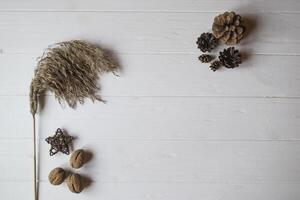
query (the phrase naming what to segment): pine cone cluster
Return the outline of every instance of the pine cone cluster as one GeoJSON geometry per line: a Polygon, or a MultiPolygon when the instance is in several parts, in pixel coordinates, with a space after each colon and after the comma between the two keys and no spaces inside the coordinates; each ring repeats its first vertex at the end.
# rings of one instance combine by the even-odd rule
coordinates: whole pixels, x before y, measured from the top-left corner
{"type": "Polygon", "coordinates": [[[228,45],[232,45],[236,44],[243,38],[245,30],[244,26],[242,26],[242,19],[240,15],[235,14],[235,12],[226,12],[224,13],[219,15],[214,18],[214,22],[212,28],[213,34],[220,42],[228,45]]]}
{"type": "MultiPolygon", "coordinates": [[[[234,12],[226,12],[219,15],[214,18],[214,22],[212,26],[212,33],[206,32],[201,34],[197,41],[198,48],[203,52],[209,52],[215,48],[220,44],[233,45],[238,43],[244,36],[245,28],[242,24],[242,17],[234,12]]],[[[210,69],[213,71],[219,70],[218,69],[223,66],[227,68],[233,68],[238,67],[241,62],[241,55],[238,50],[233,47],[228,47],[230,48],[225,49],[221,52],[219,52],[219,60],[213,61],[215,57],[209,54],[203,54],[199,56],[199,60],[203,63],[210,63],[210,69]]]]}
{"type": "Polygon", "coordinates": [[[212,33],[202,33],[200,37],[198,39],[196,43],[198,44],[198,48],[203,52],[209,52],[213,49],[218,45],[218,41],[217,40],[212,33]]]}
{"type": "Polygon", "coordinates": [[[234,68],[239,66],[240,63],[241,65],[241,55],[238,50],[237,51],[234,47],[230,47],[226,49],[225,48],[223,52],[220,52],[219,59],[222,64],[227,68],[234,68]]]}

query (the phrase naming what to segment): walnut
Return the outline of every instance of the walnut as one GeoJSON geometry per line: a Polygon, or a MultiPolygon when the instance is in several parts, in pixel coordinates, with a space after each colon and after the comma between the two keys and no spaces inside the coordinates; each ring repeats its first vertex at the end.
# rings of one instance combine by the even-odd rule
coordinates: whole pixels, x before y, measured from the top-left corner
{"type": "Polygon", "coordinates": [[[84,150],[80,149],[79,149],[75,151],[74,151],[71,156],[70,161],[71,168],[72,167],[74,168],[77,169],[83,166],[85,162],[85,155],[84,150]]]}
{"type": "Polygon", "coordinates": [[[66,172],[65,173],[64,169],[58,167],[58,168],[53,169],[49,174],[48,178],[50,183],[53,185],[59,185],[65,180],[66,172]]]}
{"type": "Polygon", "coordinates": [[[74,193],[79,193],[83,190],[83,186],[81,178],[82,177],[78,174],[77,174],[73,173],[75,174],[70,174],[68,178],[67,179],[67,184],[70,191],[74,193]]]}

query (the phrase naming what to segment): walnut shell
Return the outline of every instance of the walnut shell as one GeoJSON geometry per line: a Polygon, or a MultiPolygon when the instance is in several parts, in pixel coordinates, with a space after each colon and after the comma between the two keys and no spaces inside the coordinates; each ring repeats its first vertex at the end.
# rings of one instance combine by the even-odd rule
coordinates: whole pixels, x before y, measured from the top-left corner
{"type": "Polygon", "coordinates": [[[66,171],[65,173],[64,169],[58,167],[58,168],[53,169],[49,174],[48,178],[50,183],[53,185],[59,185],[64,182],[66,175],[66,171]]]}
{"type": "Polygon", "coordinates": [[[70,159],[70,163],[71,167],[75,168],[76,169],[77,169],[83,166],[85,162],[85,155],[83,150],[81,149],[77,149],[79,150],[74,151],[71,156],[70,159]]]}
{"type": "Polygon", "coordinates": [[[69,175],[69,177],[67,179],[67,184],[70,191],[74,193],[79,193],[83,190],[83,186],[81,178],[82,177],[78,174],[74,174],[76,173],[69,175]]]}

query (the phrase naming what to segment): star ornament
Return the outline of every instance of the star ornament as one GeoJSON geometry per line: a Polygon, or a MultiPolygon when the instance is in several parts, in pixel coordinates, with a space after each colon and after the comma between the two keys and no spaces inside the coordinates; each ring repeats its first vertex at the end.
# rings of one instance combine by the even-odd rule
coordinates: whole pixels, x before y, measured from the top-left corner
{"type": "Polygon", "coordinates": [[[61,152],[67,155],[69,155],[70,151],[69,152],[69,147],[72,143],[73,137],[65,134],[63,132],[59,127],[56,131],[54,136],[46,138],[46,142],[51,145],[51,147],[49,151],[51,157],[52,156],[56,154],[56,153],[61,152]]]}

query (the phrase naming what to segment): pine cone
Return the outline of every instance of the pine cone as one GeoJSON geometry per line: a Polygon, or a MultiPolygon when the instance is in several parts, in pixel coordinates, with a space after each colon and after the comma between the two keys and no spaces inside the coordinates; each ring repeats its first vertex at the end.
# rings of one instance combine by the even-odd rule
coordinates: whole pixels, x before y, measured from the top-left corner
{"type": "Polygon", "coordinates": [[[218,60],[213,62],[212,62],[210,66],[210,69],[213,71],[215,71],[219,69],[223,64],[218,60]]]}
{"type": "Polygon", "coordinates": [[[230,47],[226,49],[225,48],[223,52],[220,52],[219,59],[223,65],[227,68],[234,68],[239,66],[240,63],[241,65],[241,55],[238,50],[237,51],[234,47],[230,47]]]}
{"type": "Polygon", "coordinates": [[[202,33],[200,37],[198,38],[196,43],[198,44],[198,48],[203,52],[208,52],[206,51],[210,52],[213,49],[218,45],[218,41],[217,40],[212,33],[202,33]]]}
{"type": "Polygon", "coordinates": [[[212,56],[208,54],[203,54],[199,56],[199,60],[203,63],[209,63],[212,59],[213,61],[213,56],[212,56]]]}
{"type": "Polygon", "coordinates": [[[224,13],[219,15],[214,18],[214,22],[212,27],[213,35],[222,43],[224,43],[228,45],[233,45],[237,43],[243,38],[245,30],[245,28],[242,24],[242,20],[241,16],[236,14],[233,12],[226,12],[224,13]]]}

